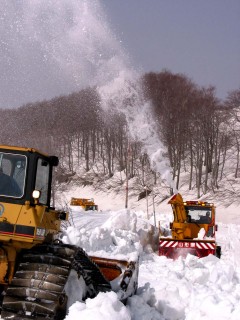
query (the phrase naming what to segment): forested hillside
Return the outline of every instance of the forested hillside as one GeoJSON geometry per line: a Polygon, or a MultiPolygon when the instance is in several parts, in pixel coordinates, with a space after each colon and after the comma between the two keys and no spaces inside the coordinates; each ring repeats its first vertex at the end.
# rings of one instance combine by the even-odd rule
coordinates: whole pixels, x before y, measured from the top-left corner
{"type": "MultiPolygon", "coordinates": [[[[101,109],[100,97],[96,88],[87,88],[71,95],[58,97],[48,101],[25,105],[17,109],[0,109],[0,143],[34,147],[49,153],[58,155],[62,161],[58,173],[58,181],[74,174],[74,168],[73,161],[83,164],[86,172],[97,166],[96,174],[100,178],[111,178],[115,171],[127,170],[129,178],[138,177],[141,186],[160,183],[161,177],[150,168],[150,163],[147,155],[142,152],[141,142],[129,139],[127,122],[123,113],[114,111],[114,100],[111,110],[107,112],[101,109]]],[[[215,192],[218,188],[223,177],[228,153],[232,154],[231,167],[233,177],[238,178],[239,174],[240,130],[239,126],[240,118],[240,89],[230,92],[226,101],[218,101],[213,87],[201,88],[184,75],[164,71],[159,73],[147,73],[140,79],[145,101],[150,102],[160,137],[166,147],[167,153],[172,169],[172,174],[178,188],[180,186],[181,176],[188,172],[188,179],[189,189],[195,189],[197,198],[211,190],[215,192]]]]}

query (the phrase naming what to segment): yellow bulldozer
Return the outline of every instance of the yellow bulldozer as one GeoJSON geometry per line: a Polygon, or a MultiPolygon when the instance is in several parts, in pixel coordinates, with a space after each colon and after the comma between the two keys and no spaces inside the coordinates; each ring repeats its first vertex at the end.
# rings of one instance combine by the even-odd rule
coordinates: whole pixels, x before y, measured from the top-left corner
{"type": "Polygon", "coordinates": [[[98,205],[95,204],[94,199],[80,198],[76,198],[72,197],[70,203],[71,206],[79,206],[85,211],[98,211],[98,205]]]}
{"type": "Polygon", "coordinates": [[[213,203],[201,201],[183,201],[181,194],[177,193],[172,196],[168,203],[172,206],[173,216],[173,222],[170,223],[171,237],[160,237],[159,250],[159,255],[163,255],[169,258],[175,259],[180,256],[185,257],[189,253],[200,258],[212,254],[220,258],[221,254],[221,247],[216,244],[215,233],[217,230],[217,226],[215,222],[215,207],[213,203]]]}
{"type": "Polygon", "coordinates": [[[51,206],[51,187],[53,168],[58,165],[58,157],[50,156],[32,148],[17,147],[0,145],[0,269],[1,319],[55,319],[59,320],[65,317],[67,305],[67,295],[65,289],[71,270],[75,272],[85,285],[83,300],[89,297],[94,297],[101,291],[112,291],[111,281],[116,280],[119,285],[116,291],[120,300],[124,302],[130,296],[135,293],[137,287],[138,261],[121,261],[98,257],[90,257],[82,248],[62,243],[59,236],[61,229],[61,222],[68,219],[68,213],[57,210],[51,206]]]}

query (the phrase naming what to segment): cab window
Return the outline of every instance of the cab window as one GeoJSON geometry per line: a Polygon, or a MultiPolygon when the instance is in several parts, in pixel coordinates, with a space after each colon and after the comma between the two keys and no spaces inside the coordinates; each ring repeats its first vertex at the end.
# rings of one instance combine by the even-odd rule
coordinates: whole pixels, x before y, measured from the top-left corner
{"type": "Polygon", "coordinates": [[[48,200],[48,191],[49,177],[49,173],[50,167],[48,162],[43,159],[39,158],[37,164],[36,180],[35,185],[35,189],[40,191],[41,192],[40,195],[39,202],[46,205],[48,200]]]}
{"type": "Polygon", "coordinates": [[[27,160],[26,156],[17,154],[6,153],[0,152],[0,195],[8,197],[21,198],[24,194],[26,175],[26,168],[27,160]]]}
{"type": "Polygon", "coordinates": [[[201,224],[210,224],[212,220],[212,211],[210,207],[203,207],[187,206],[185,207],[188,219],[189,222],[193,222],[201,224]]]}

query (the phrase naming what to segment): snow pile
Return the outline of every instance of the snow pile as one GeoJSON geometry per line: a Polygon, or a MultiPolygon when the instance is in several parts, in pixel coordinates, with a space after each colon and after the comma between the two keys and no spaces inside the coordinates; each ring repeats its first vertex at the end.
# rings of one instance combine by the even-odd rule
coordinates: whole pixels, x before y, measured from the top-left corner
{"type": "Polygon", "coordinates": [[[145,249],[147,251],[152,250],[158,242],[158,233],[154,227],[147,221],[137,218],[137,214],[125,209],[117,212],[104,212],[106,213],[89,211],[88,212],[76,211],[71,211],[71,219],[73,222],[73,226],[69,226],[63,233],[62,240],[64,243],[73,244],[81,247],[90,255],[112,258],[136,260],[138,255],[145,249]]]}
{"type": "Polygon", "coordinates": [[[101,320],[130,320],[131,318],[130,312],[127,309],[118,299],[116,294],[113,292],[109,292],[105,293],[99,293],[95,299],[87,299],[85,303],[77,302],[69,308],[69,315],[64,319],[69,320],[101,320]]]}
{"type": "Polygon", "coordinates": [[[153,319],[160,319],[173,320],[182,319],[189,320],[202,319],[206,320],[215,319],[229,319],[233,320],[240,319],[236,317],[240,309],[239,294],[239,271],[234,270],[234,267],[211,255],[207,257],[199,259],[189,254],[185,260],[181,258],[175,261],[161,257],[153,256],[149,258],[149,254],[142,263],[140,267],[140,271],[138,297],[129,298],[129,304],[131,308],[132,315],[132,319],[152,319],[149,317],[142,317],[139,310],[131,303],[131,299],[140,300],[143,309],[143,302],[154,309],[152,312],[158,311],[158,316],[153,319]]]}
{"type": "MultiPolygon", "coordinates": [[[[239,319],[240,305],[240,274],[239,261],[240,225],[219,224],[219,230],[217,234],[217,239],[222,247],[223,254],[221,260],[211,255],[202,259],[189,255],[184,259],[173,260],[158,256],[153,250],[148,250],[147,244],[145,248],[141,243],[150,241],[151,228],[149,222],[143,219],[143,212],[134,212],[127,210],[121,210],[116,212],[111,211],[105,212],[81,212],[72,214],[72,225],[64,233],[64,241],[82,246],[90,254],[103,255],[117,258],[136,254],[140,254],[139,283],[137,294],[128,299],[126,306],[121,303],[114,292],[101,293],[94,299],[88,299],[83,304],[80,299],[76,299],[70,308],[66,320],[82,319],[93,320],[109,319],[120,320],[124,319],[141,320],[235,320],[239,319]]],[[[157,215],[158,222],[163,217],[163,224],[167,222],[167,217],[165,212],[157,215]]]]}

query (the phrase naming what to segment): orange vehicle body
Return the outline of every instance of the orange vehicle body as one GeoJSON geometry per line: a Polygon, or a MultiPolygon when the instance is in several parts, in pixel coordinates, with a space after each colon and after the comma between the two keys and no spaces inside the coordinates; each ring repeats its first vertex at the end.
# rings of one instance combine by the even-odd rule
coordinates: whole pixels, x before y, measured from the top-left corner
{"type": "Polygon", "coordinates": [[[217,230],[217,226],[215,223],[215,212],[216,212],[214,204],[201,201],[183,201],[182,197],[179,193],[172,196],[168,203],[171,204],[173,212],[173,222],[170,223],[171,237],[160,237],[159,250],[159,255],[163,255],[175,259],[181,256],[186,257],[187,254],[192,254],[200,258],[212,254],[220,258],[221,252],[221,248],[216,243],[215,233],[217,230]]]}
{"type": "Polygon", "coordinates": [[[79,206],[81,207],[86,211],[94,210],[92,211],[98,211],[98,206],[94,203],[94,199],[80,198],[71,198],[70,206],[79,206]]]}

